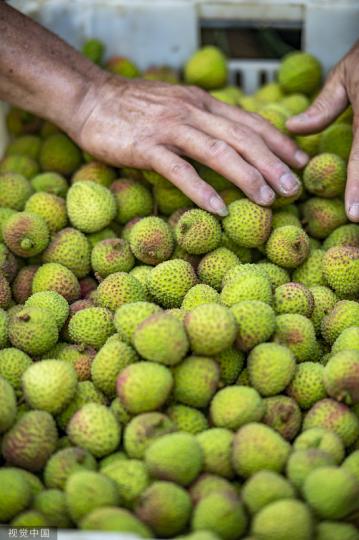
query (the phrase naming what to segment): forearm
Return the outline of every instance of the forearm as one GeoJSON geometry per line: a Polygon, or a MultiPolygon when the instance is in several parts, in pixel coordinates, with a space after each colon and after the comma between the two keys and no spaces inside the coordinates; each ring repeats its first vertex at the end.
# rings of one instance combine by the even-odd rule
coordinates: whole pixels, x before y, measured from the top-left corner
{"type": "Polygon", "coordinates": [[[82,55],[55,35],[9,6],[4,2],[0,2],[0,98],[14,105],[54,122],[71,135],[77,130],[76,120],[80,117],[79,110],[86,95],[94,91],[94,83],[106,78],[106,73],[96,66],[82,55]]]}

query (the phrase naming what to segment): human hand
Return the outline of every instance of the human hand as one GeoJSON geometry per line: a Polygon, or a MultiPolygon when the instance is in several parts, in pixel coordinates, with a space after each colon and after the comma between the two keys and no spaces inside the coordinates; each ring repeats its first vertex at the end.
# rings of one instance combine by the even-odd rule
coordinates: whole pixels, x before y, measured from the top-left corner
{"type": "Polygon", "coordinates": [[[100,160],[118,166],[129,166],[144,169],[151,169],[163,175],[202,208],[222,216],[227,214],[226,206],[214,189],[201,179],[192,165],[181,156],[185,156],[205,164],[227,178],[237,186],[250,198],[260,205],[271,205],[277,193],[282,196],[291,196],[299,190],[299,184],[287,165],[299,168],[305,165],[309,158],[292,141],[259,116],[225,104],[215,99],[206,92],[196,87],[170,85],[164,83],[140,80],[125,80],[117,76],[107,75],[92,85],[81,103],[74,123],[77,127],[71,135],[81,147],[100,160]]]}
{"type": "Polygon", "coordinates": [[[354,115],[353,122],[354,137],[347,170],[347,183],[345,197],[346,212],[350,221],[359,222],[359,40],[343,59],[337,64],[330,74],[323,89],[310,107],[303,113],[288,120],[287,125],[288,129],[297,134],[308,134],[321,131],[331,123],[351,103],[354,115]]]}

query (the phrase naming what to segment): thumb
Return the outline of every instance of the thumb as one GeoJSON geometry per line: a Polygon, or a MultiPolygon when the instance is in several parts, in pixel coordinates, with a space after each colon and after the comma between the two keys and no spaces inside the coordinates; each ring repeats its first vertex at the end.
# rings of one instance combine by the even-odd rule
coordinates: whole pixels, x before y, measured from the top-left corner
{"type": "Polygon", "coordinates": [[[322,130],[326,127],[345,109],[348,104],[348,98],[346,90],[342,82],[339,69],[335,69],[320,93],[309,108],[304,113],[291,117],[286,124],[288,129],[295,133],[302,134],[306,134],[318,132],[322,130]]]}

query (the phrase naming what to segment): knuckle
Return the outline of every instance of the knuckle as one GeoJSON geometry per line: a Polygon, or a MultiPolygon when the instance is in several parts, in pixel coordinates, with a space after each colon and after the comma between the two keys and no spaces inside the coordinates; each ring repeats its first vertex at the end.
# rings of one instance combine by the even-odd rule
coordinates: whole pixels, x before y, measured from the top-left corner
{"type": "Polygon", "coordinates": [[[186,176],[191,173],[192,173],[192,166],[187,162],[183,160],[184,161],[173,161],[170,165],[169,169],[172,176],[177,177],[186,176]]]}
{"type": "Polygon", "coordinates": [[[218,139],[213,139],[208,143],[208,147],[207,149],[209,156],[213,158],[220,159],[226,157],[228,154],[230,149],[228,145],[225,141],[218,139]]]}

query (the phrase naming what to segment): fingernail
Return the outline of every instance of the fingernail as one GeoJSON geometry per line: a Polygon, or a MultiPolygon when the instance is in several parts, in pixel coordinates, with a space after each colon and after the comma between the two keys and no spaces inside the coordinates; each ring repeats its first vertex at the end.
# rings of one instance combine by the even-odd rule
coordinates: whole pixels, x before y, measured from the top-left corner
{"type": "Polygon", "coordinates": [[[303,122],[307,121],[309,117],[307,113],[304,113],[297,115],[290,118],[290,120],[294,120],[299,122],[303,122]]]}
{"type": "Polygon", "coordinates": [[[287,194],[293,194],[298,191],[300,185],[297,179],[289,172],[283,174],[280,178],[280,187],[283,192],[287,194]]]}
{"type": "Polygon", "coordinates": [[[348,212],[350,219],[357,221],[359,220],[359,203],[353,203],[349,208],[348,212]]]}
{"type": "Polygon", "coordinates": [[[265,185],[260,188],[260,194],[259,192],[260,197],[260,201],[264,204],[268,204],[272,203],[275,197],[275,195],[273,191],[266,185],[265,185]]]}
{"type": "Polygon", "coordinates": [[[209,202],[211,207],[215,213],[223,217],[227,216],[228,214],[228,210],[221,198],[216,196],[212,196],[209,202]]]}
{"type": "Polygon", "coordinates": [[[295,152],[295,156],[294,157],[299,166],[305,166],[309,160],[309,156],[304,152],[300,150],[299,150],[295,152]]]}

